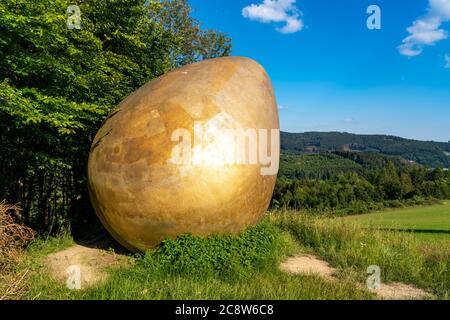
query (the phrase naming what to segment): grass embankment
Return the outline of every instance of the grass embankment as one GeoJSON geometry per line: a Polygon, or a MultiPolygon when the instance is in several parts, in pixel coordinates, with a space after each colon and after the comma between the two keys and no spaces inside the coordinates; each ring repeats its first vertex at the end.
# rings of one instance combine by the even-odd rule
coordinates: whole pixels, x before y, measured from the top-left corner
{"type": "Polygon", "coordinates": [[[56,239],[37,242],[30,247],[18,269],[30,269],[29,274],[25,280],[28,289],[21,298],[54,299],[371,299],[376,296],[363,288],[367,276],[365,271],[369,265],[379,265],[383,282],[399,281],[426,289],[441,299],[450,299],[450,251],[448,245],[439,242],[432,245],[410,233],[367,229],[357,222],[346,219],[327,219],[308,216],[294,212],[271,212],[260,225],[250,228],[238,236],[212,236],[206,239],[202,239],[186,235],[174,240],[168,240],[157,251],[150,251],[143,255],[129,257],[131,263],[126,267],[108,270],[110,276],[106,282],[90,288],[78,291],[66,289],[64,285],[50,278],[45,271],[43,259],[47,254],[70,245],[71,239],[56,239]],[[317,276],[288,274],[278,270],[279,262],[289,256],[300,252],[317,254],[338,269],[338,281],[328,281],[317,276]]]}

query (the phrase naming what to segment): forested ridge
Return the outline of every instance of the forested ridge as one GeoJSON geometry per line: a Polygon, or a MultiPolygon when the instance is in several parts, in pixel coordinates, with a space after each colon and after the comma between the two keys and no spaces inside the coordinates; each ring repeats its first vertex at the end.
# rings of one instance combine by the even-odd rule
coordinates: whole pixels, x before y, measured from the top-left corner
{"type": "Polygon", "coordinates": [[[315,153],[329,151],[353,151],[376,152],[388,155],[400,156],[407,160],[413,161],[426,166],[436,168],[450,168],[450,142],[441,142],[413,140],[389,135],[362,135],[343,132],[315,132],[293,133],[281,132],[281,147],[284,152],[289,153],[315,153]]]}
{"type": "Polygon", "coordinates": [[[386,207],[397,207],[429,203],[439,199],[450,199],[450,171],[446,170],[429,168],[409,162],[398,156],[390,156],[377,153],[338,151],[316,154],[281,154],[280,169],[271,206],[276,208],[283,207],[327,214],[336,214],[362,213],[386,207]]]}

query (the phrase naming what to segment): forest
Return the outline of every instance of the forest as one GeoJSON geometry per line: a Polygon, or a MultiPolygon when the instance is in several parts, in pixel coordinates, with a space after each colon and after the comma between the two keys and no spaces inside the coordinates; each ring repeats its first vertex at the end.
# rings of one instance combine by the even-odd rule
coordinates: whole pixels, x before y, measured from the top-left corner
{"type": "Polygon", "coordinates": [[[450,142],[421,141],[386,135],[367,135],[336,132],[315,132],[293,133],[281,132],[282,143],[281,147],[285,152],[294,153],[313,153],[331,151],[345,151],[376,152],[389,155],[399,156],[407,160],[416,162],[419,164],[434,168],[450,168],[450,142]]]}
{"type": "Polygon", "coordinates": [[[385,207],[400,207],[406,205],[424,204],[435,199],[450,199],[450,171],[441,169],[432,169],[409,162],[401,158],[377,153],[349,152],[339,152],[329,153],[294,155],[290,154],[282,155],[279,174],[272,202],[272,207],[282,207],[326,213],[361,213],[385,207]]]}

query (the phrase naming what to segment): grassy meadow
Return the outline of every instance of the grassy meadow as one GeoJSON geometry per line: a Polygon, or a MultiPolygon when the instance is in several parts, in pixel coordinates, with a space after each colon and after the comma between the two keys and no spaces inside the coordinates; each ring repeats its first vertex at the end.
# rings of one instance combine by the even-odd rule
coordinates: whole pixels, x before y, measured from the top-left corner
{"type": "Polygon", "coordinates": [[[450,247],[450,201],[443,201],[442,204],[398,209],[376,212],[362,215],[350,216],[343,219],[358,223],[366,227],[380,229],[388,231],[398,231],[410,233],[414,233],[419,238],[424,239],[425,242],[432,243],[435,241],[445,241],[450,247]]]}
{"type": "Polygon", "coordinates": [[[447,242],[438,240],[440,236],[447,237],[445,233],[434,233],[432,238],[423,238],[420,233],[390,230],[394,228],[404,229],[423,228],[427,230],[449,230],[449,202],[440,205],[388,211],[346,218],[325,218],[312,216],[295,211],[270,211],[261,223],[235,236],[211,236],[206,239],[185,235],[175,240],[166,240],[159,249],[140,255],[129,254],[125,257],[129,263],[118,268],[108,268],[109,278],[104,282],[83,290],[68,290],[64,284],[51,278],[46,271],[44,259],[49,253],[61,250],[74,244],[69,236],[37,240],[27,250],[16,269],[17,275],[27,271],[22,292],[17,298],[28,299],[376,299],[375,295],[364,287],[368,265],[380,265],[382,282],[401,282],[421,288],[433,294],[434,299],[450,299],[450,247],[447,242]],[[293,275],[280,271],[279,263],[290,256],[303,253],[316,255],[338,270],[336,276],[339,281],[330,281],[314,275],[293,275]],[[411,219],[403,218],[411,213],[411,219]]]}

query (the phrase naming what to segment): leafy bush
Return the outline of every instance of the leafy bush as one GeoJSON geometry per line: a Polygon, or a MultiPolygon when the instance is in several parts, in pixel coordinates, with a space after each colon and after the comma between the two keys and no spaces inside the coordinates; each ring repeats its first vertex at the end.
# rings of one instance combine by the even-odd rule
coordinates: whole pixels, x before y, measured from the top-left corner
{"type": "Polygon", "coordinates": [[[288,246],[277,228],[266,223],[262,223],[256,226],[251,227],[238,235],[212,235],[205,238],[197,237],[190,234],[181,235],[176,239],[165,239],[158,250],[147,252],[139,263],[156,265],[165,272],[176,274],[202,275],[211,274],[222,276],[242,275],[252,268],[259,267],[263,268],[274,265],[279,259],[283,248],[288,246]]]}

